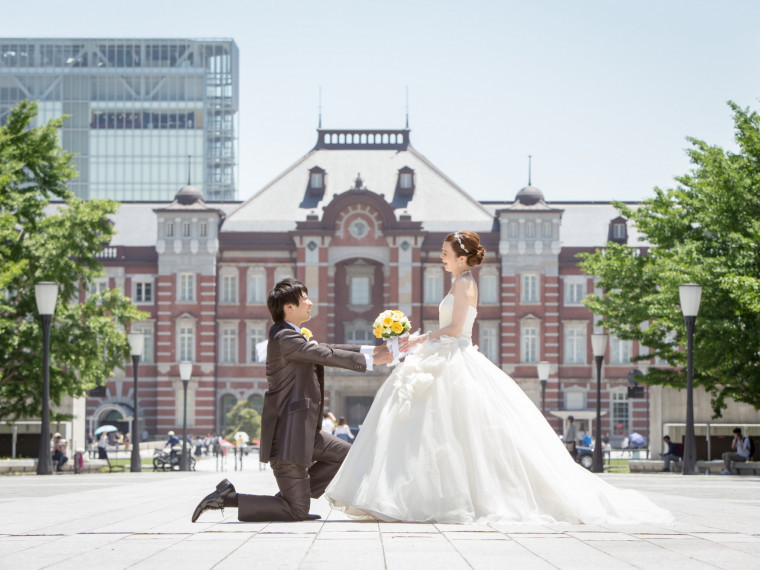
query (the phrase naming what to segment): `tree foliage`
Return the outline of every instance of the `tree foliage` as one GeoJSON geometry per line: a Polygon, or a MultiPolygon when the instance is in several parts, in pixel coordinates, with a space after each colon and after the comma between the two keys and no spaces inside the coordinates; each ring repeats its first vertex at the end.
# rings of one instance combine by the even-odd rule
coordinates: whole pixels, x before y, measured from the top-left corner
{"type": "Polygon", "coordinates": [[[60,148],[58,133],[64,119],[53,120],[41,127],[30,128],[37,113],[36,103],[24,101],[11,112],[5,125],[0,128],[0,418],[9,421],[23,417],[39,417],[41,413],[42,355],[42,335],[33,286],[42,280],[59,283],[59,294],[51,331],[50,380],[51,403],[59,404],[65,395],[78,396],[106,380],[116,367],[123,366],[129,352],[124,330],[130,321],[145,318],[118,289],[92,295],[83,303],[79,302],[80,287],[88,288],[94,279],[104,274],[98,255],[114,233],[108,217],[117,207],[117,202],[96,200],[83,201],[75,197],[65,186],[76,174],[70,163],[71,156],[60,148]]]}
{"type": "Polygon", "coordinates": [[[259,414],[247,400],[239,400],[226,416],[228,426],[224,431],[223,435],[226,439],[230,440],[234,438],[234,434],[240,431],[247,433],[251,440],[259,439],[261,426],[261,418],[259,414]]]}
{"type": "Polygon", "coordinates": [[[586,273],[600,277],[598,284],[605,294],[587,296],[586,305],[601,318],[601,325],[623,339],[636,340],[673,366],[651,368],[644,382],[685,388],[685,327],[679,303],[678,285],[688,282],[702,284],[702,299],[695,327],[694,362],[694,380],[711,394],[714,414],[718,417],[728,398],[760,407],[760,135],[760,115],[729,102],[734,114],[735,139],[740,151],[734,153],[693,138],[687,151],[694,167],[689,174],[675,178],[679,185],[673,189],[655,188],[655,195],[636,208],[616,202],[615,207],[637,227],[651,247],[641,256],[636,248],[610,243],[605,250],[583,255],[581,266],[586,273]]]}

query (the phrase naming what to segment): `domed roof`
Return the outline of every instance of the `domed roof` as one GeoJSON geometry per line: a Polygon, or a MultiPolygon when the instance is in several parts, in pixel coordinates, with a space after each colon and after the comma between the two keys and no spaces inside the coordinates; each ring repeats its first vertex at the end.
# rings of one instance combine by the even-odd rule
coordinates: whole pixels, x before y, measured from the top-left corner
{"type": "Polygon", "coordinates": [[[515,201],[518,201],[522,204],[527,205],[531,205],[535,204],[539,201],[543,201],[544,197],[541,191],[537,188],[529,184],[518,192],[515,198],[515,201]]]}
{"type": "Polygon", "coordinates": [[[189,184],[179,190],[175,196],[175,200],[180,204],[185,205],[191,205],[197,202],[203,202],[204,200],[201,190],[189,184]]]}

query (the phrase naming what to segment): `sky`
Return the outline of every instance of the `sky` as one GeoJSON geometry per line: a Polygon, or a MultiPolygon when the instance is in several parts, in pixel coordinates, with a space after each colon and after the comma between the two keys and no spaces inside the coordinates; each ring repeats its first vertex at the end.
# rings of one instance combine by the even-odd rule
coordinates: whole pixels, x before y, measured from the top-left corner
{"type": "Polygon", "coordinates": [[[249,198],[310,150],[316,142],[321,87],[323,128],[402,128],[405,124],[407,88],[411,144],[474,198],[483,201],[510,201],[528,181],[528,156],[532,154],[532,182],[549,201],[642,200],[653,195],[653,187],[675,187],[675,177],[689,172],[688,136],[735,151],[732,116],[727,100],[760,111],[760,2],[749,0],[722,2],[695,0],[575,0],[366,1],[358,0],[232,0],[198,1],[135,0],[115,6],[89,0],[67,3],[37,0],[32,11],[24,2],[5,2],[0,19],[1,37],[233,38],[240,49],[239,198],[249,198]]]}

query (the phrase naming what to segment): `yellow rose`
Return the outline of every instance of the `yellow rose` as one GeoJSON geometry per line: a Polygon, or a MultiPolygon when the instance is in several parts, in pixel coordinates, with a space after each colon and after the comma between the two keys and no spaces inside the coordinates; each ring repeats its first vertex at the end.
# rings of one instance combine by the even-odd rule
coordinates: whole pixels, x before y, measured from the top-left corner
{"type": "Polygon", "coordinates": [[[313,334],[310,330],[306,328],[302,328],[300,332],[307,340],[310,340],[313,335],[313,334]]]}
{"type": "Polygon", "coordinates": [[[391,327],[392,331],[396,334],[400,334],[403,330],[403,328],[404,328],[402,324],[398,322],[394,322],[391,327]]]}
{"type": "Polygon", "coordinates": [[[374,334],[376,338],[382,338],[383,332],[383,327],[381,326],[379,326],[374,329],[374,334]]]}
{"type": "Polygon", "coordinates": [[[384,318],[382,324],[386,327],[388,327],[392,325],[393,321],[393,319],[389,316],[384,318]]]}

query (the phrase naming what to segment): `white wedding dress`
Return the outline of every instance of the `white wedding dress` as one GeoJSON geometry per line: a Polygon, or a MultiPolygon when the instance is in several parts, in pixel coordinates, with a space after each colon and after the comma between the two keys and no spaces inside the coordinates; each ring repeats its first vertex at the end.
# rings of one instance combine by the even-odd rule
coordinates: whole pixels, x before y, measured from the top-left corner
{"type": "MultiPolygon", "coordinates": [[[[500,521],[594,523],[640,522],[665,523],[673,521],[672,515],[635,491],[617,489],[575,463],[558,437],[531,400],[512,379],[480,353],[470,340],[477,311],[469,307],[463,335],[425,342],[401,363],[381,386],[345,462],[325,492],[330,504],[352,516],[376,518],[385,521],[464,523],[500,521]]],[[[454,300],[449,293],[438,308],[441,328],[451,323],[454,300]]]]}

